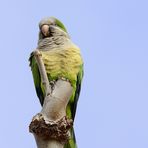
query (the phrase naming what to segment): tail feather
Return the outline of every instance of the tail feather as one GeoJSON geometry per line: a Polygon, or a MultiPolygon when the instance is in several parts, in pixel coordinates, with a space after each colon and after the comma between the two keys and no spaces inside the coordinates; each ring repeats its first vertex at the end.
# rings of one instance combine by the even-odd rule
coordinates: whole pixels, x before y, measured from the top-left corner
{"type": "Polygon", "coordinates": [[[69,140],[64,146],[64,148],[77,148],[76,140],[74,130],[74,128],[71,128],[70,131],[70,135],[71,135],[69,140]]]}

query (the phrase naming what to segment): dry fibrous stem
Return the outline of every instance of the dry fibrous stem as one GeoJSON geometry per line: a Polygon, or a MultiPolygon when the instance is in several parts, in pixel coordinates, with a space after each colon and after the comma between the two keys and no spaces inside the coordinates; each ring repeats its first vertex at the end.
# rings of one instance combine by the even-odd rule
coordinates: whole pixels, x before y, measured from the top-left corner
{"type": "Polygon", "coordinates": [[[66,143],[67,141],[70,137],[68,130],[72,127],[73,123],[74,122],[70,119],[69,119],[65,116],[59,120],[57,121],[49,121],[45,120],[43,115],[40,113],[38,113],[32,120],[32,121],[29,127],[30,132],[31,132],[39,136],[44,140],[54,139],[60,141],[62,143],[66,143]]]}

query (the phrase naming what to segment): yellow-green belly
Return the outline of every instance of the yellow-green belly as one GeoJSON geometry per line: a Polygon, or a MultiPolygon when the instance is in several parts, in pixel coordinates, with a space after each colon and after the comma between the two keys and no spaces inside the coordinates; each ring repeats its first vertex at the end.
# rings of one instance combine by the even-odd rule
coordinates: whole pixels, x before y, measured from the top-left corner
{"type": "Polygon", "coordinates": [[[77,79],[77,75],[80,69],[80,67],[82,64],[82,60],[80,54],[80,52],[78,48],[70,48],[64,49],[60,48],[62,49],[55,49],[48,51],[41,51],[42,56],[45,66],[47,73],[51,78],[51,79],[55,79],[59,77],[63,77],[69,79],[69,80],[72,84],[77,79]]]}

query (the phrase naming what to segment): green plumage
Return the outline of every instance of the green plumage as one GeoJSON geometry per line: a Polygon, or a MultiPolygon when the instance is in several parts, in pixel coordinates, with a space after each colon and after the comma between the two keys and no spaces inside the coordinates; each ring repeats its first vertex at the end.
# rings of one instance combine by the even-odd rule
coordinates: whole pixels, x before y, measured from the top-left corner
{"type": "MultiPolygon", "coordinates": [[[[42,57],[46,70],[49,82],[55,80],[55,81],[62,77],[63,78],[68,79],[71,84],[73,88],[73,92],[69,102],[66,109],[66,113],[68,117],[73,119],[74,121],[76,110],[77,104],[81,88],[81,83],[83,75],[83,64],[79,48],[71,42],[71,41],[63,24],[58,20],[54,18],[50,18],[40,22],[40,27],[44,24],[52,24],[52,25],[50,29],[51,36],[50,37],[44,38],[43,34],[40,31],[39,36],[38,49],[39,49],[42,55],[42,57]],[[53,26],[53,21],[55,25],[56,24],[57,25],[53,26]]],[[[41,105],[43,105],[44,101],[45,94],[38,67],[34,57],[31,53],[30,60],[30,64],[32,71],[35,86],[38,98],[39,98],[41,105]]],[[[71,129],[71,138],[68,143],[63,147],[65,148],[76,148],[75,138],[73,129],[71,129]]]]}

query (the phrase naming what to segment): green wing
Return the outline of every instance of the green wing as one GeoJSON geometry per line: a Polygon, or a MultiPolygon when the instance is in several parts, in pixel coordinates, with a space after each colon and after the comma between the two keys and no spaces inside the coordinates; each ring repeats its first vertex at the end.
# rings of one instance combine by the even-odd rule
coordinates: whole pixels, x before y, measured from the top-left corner
{"type": "MultiPolygon", "coordinates": [[[[81,89],[81,84],[84,73],[83,69],[83,65],[81,65],[80,70],[77,76],[76,86],[74,98],[73,100],[73,94],[72,97],[69,99],[74,101],[70,102],[72,101],[70,101],[67,107],[68,111],[67,109],[67,115],[74,120],[76,111],[77,104],[81,89]]],[[[64,146],[64,148],[77,148],[76,140],[74,130],[73,128],[70,129],[71,137],[68,141],[64,146]]]]}
{"type": "Polygon", "coordinates": [[[41,82],[41,78],[37,64],[35,60],[35,58],[32,52],[29,59],[32,72],[34,81],[34,83],[37,95],[42,106],[43,106],[44,98],[44,92],[41,82]]]}
{"type": "Polygon", "coordinates": [[[72,106],[71,107],[72,114],[72,118],[74,121],[77,106],[77,104],[79,97],[81,89],[81,84],[84,73],[83,69],[83,65],[81,65],[80,68],[80,70],[77,76],[76,89],[74,97],[74,102],[72,106]]]}

